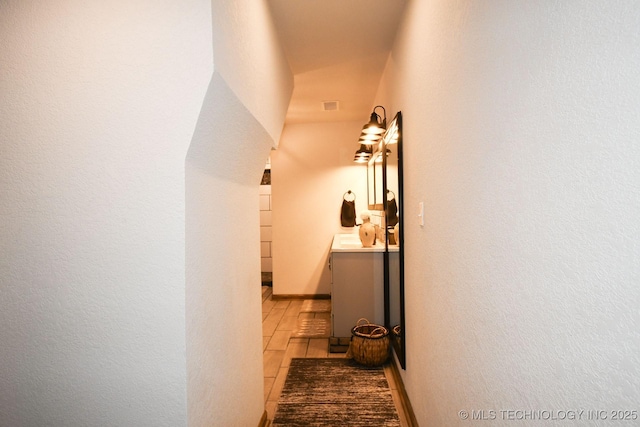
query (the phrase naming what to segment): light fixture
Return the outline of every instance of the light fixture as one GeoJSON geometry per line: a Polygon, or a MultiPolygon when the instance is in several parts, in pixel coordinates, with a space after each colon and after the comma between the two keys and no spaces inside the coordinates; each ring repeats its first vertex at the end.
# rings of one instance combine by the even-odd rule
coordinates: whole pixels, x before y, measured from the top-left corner
{"type": "Polygon", "coordinates": [[[386,110],[381,105],[374,107],[373,111],[371,114],[369,122],[363,126],[361,136],[368,135],[380,135],[384,133],[386,129],[386,110]],[[382,108],[384,115],[383,117],[380,116],[375,112],[377,108],[382,108]],[[382,119],[382,122],[378,121],[382,119]]]}
{"type": "Polygon", "coordinates": [[[365,135],[361,135],[359,141],[357,141],[361,144],[370,145],[377,144],[381,137],[381,135],[371,134],[363,134],[365,135]]]}
{"type": "MultiPolygon", "coordinates": [[[[382,163],[383,161],[383,159],[382,152],[378,152],[376,156],[375,162],[378,163],[382,163]]],[[[392,153],[390,149],[387,148],[386,151],[386,155],[387,157],[392,153]]]]}
{"type": "Polygon", "coordinates": [[[361,163],[366,163],[370,159],[373,152],[373,145],[379,143],[379,142],[386,130],[386,111],[383,106],[377,105],[373,110],[370,117],[370,121],[363,126],[359,141],[360,145],[360,149],[355,153],[354,162],[361,163]],[[383,109],[383,115],[382,117],[375,112],[379,108],[383,109]]]}
{"type": "Polygon", "coordinates": [[[354,158],[354,162],[359,163],[367,163],[371,157],[372,155],[372,151],[371,146],[366,146],[368,145],[361,144],[359,149],[356,152],[354,158]]]}

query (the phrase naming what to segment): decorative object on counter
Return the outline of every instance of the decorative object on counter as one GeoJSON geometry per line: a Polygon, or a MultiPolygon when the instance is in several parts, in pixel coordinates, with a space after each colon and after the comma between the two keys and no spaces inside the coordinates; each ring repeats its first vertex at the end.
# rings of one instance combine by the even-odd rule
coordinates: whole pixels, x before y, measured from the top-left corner
{"type": "Polygon", "coordinates": [[[385,242],[386,237],[385,232],[385,221],[384,216],[380,216],[380,222],[381,224],[379,226],[377,225],[374,226],[376,230],[376,238],[378,242],[385,242]]]}
{"type": "Polygon", "coordinates": [[[375,225],[376,235],[376,237],[377,241],[382,242],[386,241],[385,240],[385,235],[384,228],[377,225],[375,225]]]}
{"type": "Polygon", "coordinates": [[[390,227],[388,230],[388,244],[391,245],[396,245],[398,244],[396,238],[395,227],[390,227]]]}
{"type": "Polygon", "coordinates": [[[356,197],[354,193],[349,189],[343,196],[343,200],[341,210],[341,225],[344,227],[354,227],[356,224],[356,218],[355,201],[356,197]]]}
{"type": "Polygon", "coordinates": [[[386,214],[387,222],[388,226],[395,226],[398,222],[398,210],[395,195],[391,190],[387,190],[387,210],[386,214]]]}
{"type": "Polygon", "coordinates": [[[389,331],[383,326],[369,323],[367,319],[361,318],[352,329],[352,338],[351,343],[346,355],[347,358],[352,358],[360,364],[367,366],[378,366],[383,364],[388,359],[389,353],[389,331]]]}
{"type": "Polygon", "coordinates": [[[375,244],[376,236],[376,230],[374,225],[370,221],[370,214],[367,210],[360,215],[363,221],[359,228],[359,236],[362,243],[363,247],[371,247],[375,244]]]}
{"type": "Polygon", "coordinates": [[[398,222],[393,228],[393,229],[389,235],[390,235],[390,241],[389,243],[393,245],[399,245],[400,243],[400,238],[399,231],[400,223],[398,222]]]}

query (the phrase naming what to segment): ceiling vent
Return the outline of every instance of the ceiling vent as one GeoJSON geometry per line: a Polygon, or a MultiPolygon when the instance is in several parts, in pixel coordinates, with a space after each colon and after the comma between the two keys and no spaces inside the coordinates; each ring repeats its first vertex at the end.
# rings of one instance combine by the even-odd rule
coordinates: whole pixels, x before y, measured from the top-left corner
{"type": "Polygon", "coordinates": [[[324,101],[322,102],[323,110],[326,111],[335,111],[339,110],[339,101],[324,101]]]}

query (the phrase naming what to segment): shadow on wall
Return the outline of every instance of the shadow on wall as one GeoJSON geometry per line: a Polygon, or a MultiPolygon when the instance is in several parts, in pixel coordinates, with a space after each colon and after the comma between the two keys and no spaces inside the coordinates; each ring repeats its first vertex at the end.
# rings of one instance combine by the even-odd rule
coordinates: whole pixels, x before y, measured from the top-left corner
{"type": "Polygon", "coordinates": [[[185,228],[186,288],[185,297],[188,411],[190,423],[201,425],[255,425],[263,413],[263,383],[255,380],[262,377],[260,296],[256,289],[260,276],[259,252],[258,185],[266,159],[273,142],[271,137],[235,96],[220,75],[213,74],[186,159],[185,170],[185,228]],[[211,390],[224,390],[224,400],[211,390]],[[229,372],[243,372],[243,375],[228,375],[229,372]],[[235,325],[232,329],[220,325],[235,325]]]}
{"type": "Polygon", "coordinates": [[[273,143],[272,138],[235,95],[218,73],[214,73],[212,77],[186,158],[187,163],[221,179],[247,185],[256,185],[263,171],[265,160],[273,143]]]}

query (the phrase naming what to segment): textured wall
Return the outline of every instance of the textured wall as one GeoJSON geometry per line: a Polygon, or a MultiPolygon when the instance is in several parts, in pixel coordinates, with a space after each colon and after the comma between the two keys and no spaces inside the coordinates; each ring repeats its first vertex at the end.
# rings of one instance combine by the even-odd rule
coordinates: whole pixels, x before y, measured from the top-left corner
{"type": "Polygon", "coordinates": [[[329,294],[331,277],[328,268],[328,255],[334,233],[348,233],[358,229],[340,227],[340,210],[343,194],[350,189],[356,194],[356,209],[358,216],[366,207],[366,167],[353,162],[354,153],[359,147],[357,140],[362,126],[366,120],[366,116],[362,122],[350,122],[288,125],[284,129],[278,150],[274,151],[271,156],[272,161],[273,281],[273,294],[329,294]]]}
{"type": "Polygon", "coordinates": [[[64,425],[69,426],[186,426],[186,394],[184,296],[184,160],[212,70],[210,6],[208,1],[65,2],[2,1],[0,9],[0,231],[0,426],[64,425]]]}
{"type": "Polygon", "coordinates": [[[283,127],[284,117],[286,113],[293,88],[293,77],[277,36],[267,1],[233,0],[212,0],[212,6],[214,55],[216,59],[216,70],[255,118],[267,131],[277,146],[283,127]]]}
{"type": "Polygon", "coordinates": [[[257,424],[264,409],[264,395],[262,377],[262,346],[261,321],[258,187],[265,161],[273,142],[265,130],[239,101],[216,72],[212,79],[187,157],[186,174],[186,241],[187,281],[186,298],[189,426],[244,426],[257,424]],[[224,141],[234,141],[233,145],[225,145],[224,141]]]}
{"type": "MultiPolygon", "coordinates": [[[[459,417],[459,410],[493,410],[496,418],[490,425],[512,425],[499,410],[637,410],[640,399],[640,289],[637,284],[640,277],[640,196],[640,119],[640,10],[634,1],[531,2],[411,1],[409,5],[386,73],[394,106],[404,113],[406,205],[406,239],[407,367],[405,383],[420,425],[473,425],[459,417]],[[426,225],[419,227],[416,214],[418,202],[425,201],[426,225]]],[[[563,425],[595,425],[584,418],[563,425]]],[[[550,425],[529,420],[526,425],[550,425]]]]}
{"type": "Polygon", "coordinates": [[[214,55],[215,67],[187,156],[186,169],[186,314],[187,336],[188,416],[190,426],[257,426],[264,410],[261,317],[259,223],[259,185],[270,148],[277,145],[292,89],[293,80],[277,40],[265,2],[247,0],[217,0],[212,2],[214,55]]]}
{"type": "Polygon", "coordinates": [[[252,1],[135,1],[91,5],[75,1],[0,2],[0,138],[0,343],[0,425],[139,426],[257,425],[263,410],[258,245],[258,186],[268,151],[280,133],[293,83],[264,7],[240,14],[252,1]],[[213,52],[221,52],[216,62],[232,82],[213,72],[213,52]],[[232,20],[233,32],[216,24],[232,20]],[[235,49],[261,55],[231,55],[235,49]],[[216,11],[212,32],[212,8],[216,11]]]}

